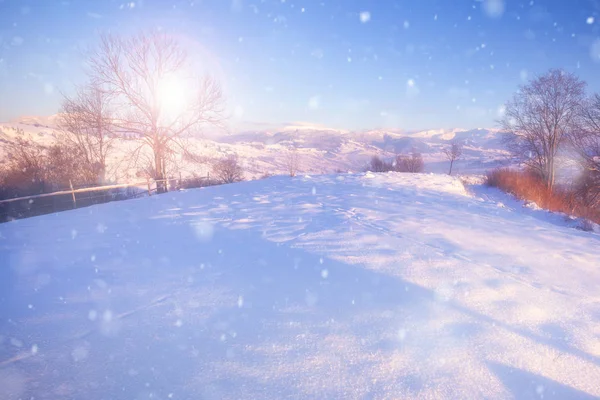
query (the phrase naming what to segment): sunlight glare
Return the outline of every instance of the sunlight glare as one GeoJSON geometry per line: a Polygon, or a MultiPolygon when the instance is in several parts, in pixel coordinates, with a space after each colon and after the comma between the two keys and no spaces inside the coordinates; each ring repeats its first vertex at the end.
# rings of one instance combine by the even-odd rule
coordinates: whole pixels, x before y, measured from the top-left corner
{"type": "Polygon", "coordinates": [[[162,118],[169,120],[169,121],[175,119],[186,111],[189,106],[189,100],[190,92],[184,80],[176,76],[170,76],[162,81],[159,86],[159,98],[162,118]]]}

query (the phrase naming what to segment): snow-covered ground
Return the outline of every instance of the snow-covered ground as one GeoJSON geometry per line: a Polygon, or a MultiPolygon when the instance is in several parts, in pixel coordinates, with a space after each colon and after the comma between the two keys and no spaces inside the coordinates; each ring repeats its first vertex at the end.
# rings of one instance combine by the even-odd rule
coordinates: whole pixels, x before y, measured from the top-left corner
{"type": "Polygon", "coordinates": [[[589,399],[600,397],[600,236],[564,226],[558,219],[524,211],[499,192],[478,186],[465,189],[457,179],[441,175],[410,175],[390,173],[266,179],[102,205],[0,224],[0,389],[4,399],[96,399],[387,398],[589,399]]]}

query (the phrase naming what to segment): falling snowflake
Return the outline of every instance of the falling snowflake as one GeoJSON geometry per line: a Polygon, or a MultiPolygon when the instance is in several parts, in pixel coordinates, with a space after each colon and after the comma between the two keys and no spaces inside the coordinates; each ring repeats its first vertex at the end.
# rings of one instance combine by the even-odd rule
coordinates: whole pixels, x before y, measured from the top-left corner
{"type": "Polygon", "coordinates": [[[483,11],[488,17],[493,18],[500,18],[504,14],[505,8],[505,0],[484,0],[482,4],[483,11]]]}
{"type": "Polygon", "coordinates": [[[313,96],[309,99],[308,104],[309,109],[314,110],[318,109],[320,105],[320,96],[318,95],[314,95],[316,96],[313,96]]]}

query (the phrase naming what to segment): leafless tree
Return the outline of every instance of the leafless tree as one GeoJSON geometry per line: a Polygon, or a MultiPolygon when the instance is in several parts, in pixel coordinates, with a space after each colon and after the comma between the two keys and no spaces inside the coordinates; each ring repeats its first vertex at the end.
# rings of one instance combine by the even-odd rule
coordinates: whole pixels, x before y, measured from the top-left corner
{"type": "Polygon", "coordinates": [[[583,171],[580,177],[576,183],[578,193],[582,200],[587,204],[594,207],[600,207],[600,95],[596,94],[581,105],[577,129],[572,130],[570,137],[572,146],[578,156],[579,161],[583,171]]]}
{"type": "Polygon", "coordinates": [[[86,86],[79,88],[73,97],[64,96],[59,119],[58,141],[60,145],[69,149],[74,149],[79,157],[80,167],[87,183],[100,183],[105,181],[107,170],[107,159],[113,148],[114,136],[111,132],[112,122],[112,114],[110,106],[110,94],[97,84],[91,83],[86,86]]]}
{"type": "Polygon", "coordinates": [[[583,103],[580,109],[580,116],[577,128],[572,131],[570,137],[573,147],[579,156],[584,168],[600,172],[600,95],[596,94],[593,98],[589,99],[583,103]]]}
{"type": "Polygon", "coordinates": [[[424,163],[422,155],[414,149],[413,150],[410,155],[397,155],[395,162],[395,170],[399,172],[419,173],[424,170],[424,163]]]}
{"type": "Polygon", "coordinates": [[[585,96],[585,83],[573,74],[560,70],[550,70],[549,72],[535,79],[521,88],[505,106],[505,114],[500,123],[502,128],[514,134],[505,136],[507,148],[533,171],[543,178],[550,189],[554,186],[555,180],[556,155],[564,144],[577,119],[580,108],[585,96]]]}
{"type": "Polygon", "coordinates": [[[112,97],[116,112],[114,124],[118,132],[134,135],[141,143],[131,156],[135,158],[145,148],[151,150],[154,166],[153,170],[159,192],[165,191],[166,165],[167,155],[171,152],[186,152],[184,138],[205,124],[218,125],[223,119],[223,94],[220,86],[216,80],[209,76],[198,79],[189,71],[187,54],[174,38],[163,32],[142,33],[128,38],[109,35],[102,36],[100,45],[90,60],[91,73],[94,81],[108,89],[112,97]],[[181,89],[181,93],[174,94],[172,90],[175,84],[181,89]]]}
{"type": "Polygon", "coordinates": [[[291,146],[287,151],[285,162],[286,167],[290,177],[296,176],[299,166],[299,157],[298,150],[295,146],[291,146]]]}
{"type": "Polygon", "coordinates": [[[222,183],[231,183],[238,182],[244,180],[244,176],[242,168],[239,163],[237,156],[230,155],[215,162],[212,167],[213,176],[222,183]]]}
{"type": "Polygon", "coordinates": [[[462,155],[463,147],[460,142],[454,141],[443,150],[443,152],[450,163],[449,171],[449,175],[453,174],[452,173],[453,165],[455,161],[459,159],[462,155]]]}

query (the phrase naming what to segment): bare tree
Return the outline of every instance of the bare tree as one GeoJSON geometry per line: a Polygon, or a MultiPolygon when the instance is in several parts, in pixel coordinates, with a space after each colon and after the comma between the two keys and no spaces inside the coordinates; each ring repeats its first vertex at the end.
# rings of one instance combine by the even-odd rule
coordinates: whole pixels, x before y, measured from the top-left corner
{"type": "Polygon", "coordinates": [[[295,146],[291,146],[287,151],[285,162],[286,167],[290,177],[296,176],[299,166],[299,156],[297,148],[295,146]]]}
{"type": "Polygon", "coordinates": [[[576,183],[578,194],[583,201],[587,204],[594,207],[600,207],[600,95],[596,94],[590,99],[583,103],[580,109],[580,117],[578,121],[578,127],[571,132],[570,138],[573,148],[577,154],[581,166],[583,171],[580,177],[576,183]]]}
{"type": "Polygon", "coordinates": [[[443,152],[450,163],[449,171],[449,175],[453,174],[452,173],[453,165],[455,161],[459,159],[462,155],[463,147],[461,143],[454,141],[443,150],[443,152]]]}
{"type": "Polygon", "coordinates": [[[418,173],[424,171],[424,163],[422,155],[414,149],[413,149],[410,155],[397,155],[395,162],[395,170],[400,172],[418,173]]]}
{"type": "Polygon", "coordinates": [[[244,177],[242,168],[239,164],[237,156],[231,155],[227,157],[218,160],[213,164],[212,169],[213,175],[222,183],[231,183],[238,182],[244,180],[244,177]]]}
{"type": "Polygon", "coordinates": [[[585,83],[573,74],[560,70],[550,70],[549,72],[535,79],[521,88],[507,104],[505,114],[500,123],[503,128],[513,134],[507,135],[506,145],[510,151],[543,179],[550,189],[554,186],[555,178],[556,155],[564,144],[575,123],[585,95],[585,83]]]}
{"type": "Polygon", "coordinates": [[[595,94],[593,98],[587,100],[581,105],[577,128],[571,132],[570,139],[573,146],[579,156],[584,168],[600,172],[600,94],[595,94]]]}
{"type": "Polygon", "coordinates": [[[208,76],[198,79],[188,69],[187,54],[174,38],[162,32],[143,33],[127,38],[109,35],[102,36],[100,45],[91,58],[90,63],[93,80],[109,90],[114,99],[113,103],[117,112],[114,119],[114,124],[119,132],[133,135],[142,143],[131,156],[135,159],[144,148],[151,149],[154,166],[153,170],[159,192],[165,192],[166,164],[168,153],[176,151],[187,152],[182,139],[205,124],[219,124],[223,119],[223,96],[221,88],[217,81],[208,76]]]}
{"type": "Polygon", "coordinates": [[[99,183],[105,181],[107,170],[107,158],[113,149],[114,135],[111,134],[112,116],[110,105],[110,94],[95,83],[90,83],[89,85],[79,88],[73,97],[64,96],[61,111],[59,115],[59,129],[58,134],[59,144],[69,149],[74,149],[79,157],[80,168],[85,175],[86,183],[99,183]]]}

